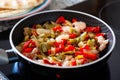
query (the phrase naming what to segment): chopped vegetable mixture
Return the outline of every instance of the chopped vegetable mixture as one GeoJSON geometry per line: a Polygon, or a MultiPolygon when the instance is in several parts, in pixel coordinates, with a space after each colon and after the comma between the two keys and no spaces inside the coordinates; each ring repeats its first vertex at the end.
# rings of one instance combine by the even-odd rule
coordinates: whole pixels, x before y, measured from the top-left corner
{"type": "Polygon", "coordinates": [[[66,20],[64,16],[61,16],[57,18],[56,21],[48,21],[43,24],[35,24],[31,27],[25,27],[24,30],[24,40],[17,46],[16,46],[19,51],[24,55],[29,58],[43,64],[49,65],[66,67],[67,66],[73,66],[82,65],[93,61],[99,58],[100,52],[102,52],[106,47],[108,43],[108,39],[105,39],[106,34],[102,32],[101,33],[101,28],[98,26],[86,26],[88,25],[84,22],[83,21],[79,21],[75,18],[74,18],[71,20],[66,20]]]}

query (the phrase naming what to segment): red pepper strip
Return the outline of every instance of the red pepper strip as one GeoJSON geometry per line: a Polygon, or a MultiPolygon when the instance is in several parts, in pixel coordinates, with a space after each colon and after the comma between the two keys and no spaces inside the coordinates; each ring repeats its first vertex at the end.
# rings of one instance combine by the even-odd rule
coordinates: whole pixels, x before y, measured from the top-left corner
{"type": "Polygon", "coordinates": [[[43,62],[46,64],[56,65],[55,64],[55,63],[48,61],[50,60],[44,59],[43,58],[43,62]]]}
{"type": "Polygon", "coordinates": [[[85,45],[81,48],[78,49],[80,50],[75,53],[77,54],[82,54],[84,49],[89,50],[90,50],[89,44],[88,46],[87,44],[85,45]]]}
{"type": "Polygon", "coordinates": [[[62,44],[60,44],[59,47],[58,47],[60,52],[64,51],[65,46],[62,44]]]}
{"type": "Polygon", "coordinates": [[[32,41],[33,40],[29,40],[26,42],[25,43],[22,48],[23,50],[27,48],[32,41]]]}
{"type": "Polygon", "coordinates": [[[55,48],[55,53],[57,53],[61,52],[59,48],[55,48]]]}
{"type": "Polygon", "coordinates": [[[72,39],[76,37],[78,35],[71,33],[73,34],[69,34],[69,38],[73,38],[72,39]]]}
{"type": "Polygon", "coordinates": [[[61,42],[54,42],[55,47],[59,47],[59,45],[65,45],[67,42],[68,41],[64,39],[63,38],[61,42]]]}
{"type": "Polygon", "coordinates": [[[63,49],[65,50],[63,51],[71,51],[75,50],[75,47],[71,45],[69,45],[63,49]]]}
{"type": "Polygon", "coordinates": [[[55,48],[55,52],[58,53],[64,51],[65,46],[63,44],[59,44],[59,46],[55,48]]]}
{"type": "Polygon", "coordinates": [[[84,48],[85,49],[88,50],[90,50],[89,44],[88,46],[87,44],[85,45],[81,48],[80,47],[78,52],[83,53],[84,48]]]}
{"type": "Polygon", "coordinates": [[[90,50],[89,44],[88,46],[87,44],[83,46],[82,49],[90,50]]]}
{"type": "Polygon", "coordinates": [[[98,26],[96,27],[86,27],[85,31],[89,32],[100,33],[100,27],[98,26]]]}
{"type": "Polygon", "coordinates": [[[35,49],[36,45],[34,41],[33,40],[29,40],[23,45],[22,50],[23,52],[27,52],[28,53],[32,51],[34,47],[35,49]]]}
{"type": "Polygon", "coordinates": [[[105,34],[103,33],[99,33],[95,35],[98,37],[99,36],[105,36],[105,34]]]}
{"type": "Polygon", "coordinates": [[[75,59],[71,61],[71,66],[76,66],[77,64],[75,59]]]}
{"type": "Polygon", "coordinates": [[[65,23],[65,18],[62,16],[58,17],[58,19],[56,21],[57,24],[65,23]]]}
{"type": "Polygon", "coordinates": [[[55,26],[53,29],[52,27],[53,31],[58,32],[62,32],[63,31],[61,26],[55,26]]]}
{"type": "Polygon", "coordinates": [[[32,51],[34,49],[32,48],[26,48],[25,47],[24,52],[28,53],[32,51]]]}
{"type": "Polygon", "coordinates": [[[61,44],[65,45],[67,42],[67,40],[66,39],[62,39],[61,44]]]}
{"type": "Polygon", "coordinates": [[[51,53],[51,49],[48,50],[48,55],[52,54],[51,53]]]}
{"type": "Polygon", "coordinates": [[[72,23],[77,22],[77,20],[78,19],[74,18],[72,19],[72,23]]]}
{"type": "Polygon", "coordinates": [[[82,51],[76,51],[75,54],[75,56],[80,55],[84,54],[83,53],[82,51]]]}
{"type": "Polygon", "coordinates": [[[71,42],[69,41],[66,42],[67,45],[71,45],[71,42]]]}
{"type": "Polygon", "coordinates": [[[45,59],[43,59],[43,61],[45,64],[56,65],[61,66],[63,65],[59,62],[50,62],[49,60],[45,59]]]}
{"type": "Polygon", "coordinates": [[[96,60],[98,57],[99,56],[95,53],[85,53],[81,51],[77,51],[76,53],[75,51],[75,56],[79,55],[83,55],[84,57],[92,60],[96,60]]]}
{"type": "Polygon", "coordinates": [[[62,66],[62,63],[58,62],[58,64],[57,62],[58,66],[62,66]]]}
{"type": "Polygon", "coordinates": [[[99,56],[95,53],[83,53],[84,57],[92,60],[96,60],[98,57],[99,56]]]}

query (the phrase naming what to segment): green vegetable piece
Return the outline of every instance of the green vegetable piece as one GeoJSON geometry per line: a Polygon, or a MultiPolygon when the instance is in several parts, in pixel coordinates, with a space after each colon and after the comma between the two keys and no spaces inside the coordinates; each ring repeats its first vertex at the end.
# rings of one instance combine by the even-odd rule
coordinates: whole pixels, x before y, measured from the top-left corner
{"type": "Polygon", "coordinates": [[[24,39],[24,41],[27,41],[29,39],[29,35],[26,35],[24,39]]]}
{"type": "Polygon", "coordinates": [[[41,55],[46,56],[45,53],[46,51],[47,53],[48,49],[47,44],[43,43],[42,44],[41,42],[39,47],[41,55]]]}
{"type": "Polygon", "coordinates": [[[89,39],[87,42],[88,45],[90,46],[94,46],[95,44],[95,39],[89,39]]]}
{"type": "Polygon", "coordinates": [[[43,52],[47,52],[48,51],[47,46],[46,44],[41,44],[41,48],[43,52]]]}
{"type": "Polygon", "coordinates": [[[90,32],[88,34],[90,38],[94,38],[95,36],[95,34],[90,32]]]}
{"type": "Polygon", "coordinates": [[[39,54],[35,56],[37,56],[37,58],[42,59],[44,58],[44,56],[39,54]]]}
{"type": "Polygon", "coordinates": [[[80,37],[76,37],[78,38],[75,38],[77,44],[78,43],[80,42],[80,37]]]}
{"type": "Polygon", "coordinates": [[[92,49],[96,49],[95,44],[95,39],[89,39],[87,42],[87,43],[91,48],[92,49]]]}
{"type": "Polygon", "coordinates": [[[42,25],[38,24],[37,23],[36,28],[43,28],[42,25]]]}
{"type": "Polygon", "coordinates": [[[87,32],[85,32],[80,35],[80,40],[83,41],[84,41],[87,35],[87,32]]]}
{"type": "Polygon", "coordinates": [[[66,52],[62,52],[61,55],[71,55],[75,53],[72,51],[68,51],[66,52]]]}
{"type": "Polygon", "coordinates": [[[56,25],[52,22],[47,22],[43,24],[43,28],[48,29],[52,28],[56,25]]]}
{"type": "Polygon", "coordinates": [[[71,44],[76,44],[76,41],[78,40],[74,39],[69,39],[69,40],[71,44]]]}

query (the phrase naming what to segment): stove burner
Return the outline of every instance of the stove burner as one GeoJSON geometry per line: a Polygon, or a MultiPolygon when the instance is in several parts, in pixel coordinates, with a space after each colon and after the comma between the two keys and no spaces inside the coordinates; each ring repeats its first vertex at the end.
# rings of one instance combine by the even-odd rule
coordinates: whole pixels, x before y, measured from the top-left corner
{"type": "Polygon", "coordinates": [[[120,17],[120,8],[119,10],[120,6],[120,1],[113,1],[106,3],[101,9],[99,12],[99,17],[103,20],[110,25],[116,34],[120,35],[120,19],[119,21],[120,17]]]}
{"type": "Polygon", "coordinates": [[[102,80],[104,77],[104,80],[109,80],[110,79],[110,75],[109,68],[108,64],[106,63],[104,67],[99,70],[95,73],[92,73],[84,76],[80,75],[79,76],[79,72],[76,76],[74,73],[71,77],[68,72],[68,76],[66,76],[58,74],[52,76],[46,75],[43,74],[45,73],[38,74],[32,71],[31,70],[29,66],[29,65],[24,64],[20,62],[16,62],[14,65],[13,69],[13,73],[6,76],[11,80],[17,80],[15,79],[20,80],[39,80],[37,79],[42,80],[40,79],[49,80],[63,80],[67,79],[65,80],[70,79],[76,80],[80,79],[87,80],[92,79],[93,80],[97,79],[98,80],[102,80]]]}

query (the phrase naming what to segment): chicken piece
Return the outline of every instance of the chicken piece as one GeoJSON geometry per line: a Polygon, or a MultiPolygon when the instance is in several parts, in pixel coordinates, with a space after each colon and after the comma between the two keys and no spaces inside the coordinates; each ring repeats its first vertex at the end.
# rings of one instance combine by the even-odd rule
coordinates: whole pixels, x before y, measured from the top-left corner
{"type": "Polygon", "coordinates": [[[74,29],[78,32],[80,32],[86,28],[86,23],[81,21],[79,22],[75,22],[73,23],[74,29]]]}
{"type": "Polygon", "coordinates": [[[44,29],[37,29],[36,31],[39,35],[44,34],[50,34],[50,30],[44,29]]]}
{"type": "Polygon", "coordinates": [[[69,35],[67,34],[63,34],[59,35],[57,38],[56,36],[56,40],[55,38],[56,42],[61,42],[63,38],[64,39],[69,39],[69,35]]]}
{"type": "Polygon", "coordinates": [[[106,39],[102,36],[98,36],[100,37],[97,37],[99,45],[100,43],[99,50],[100,51],[101,51],[105,49],[107,44],[108,44],[108,40],[104,40],[106,39]]]}

